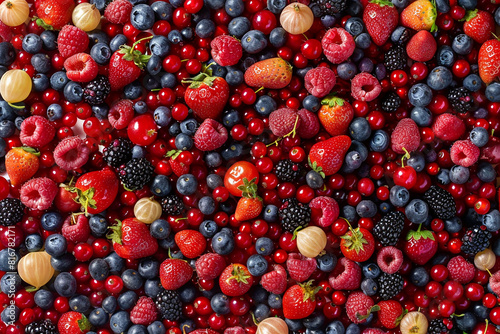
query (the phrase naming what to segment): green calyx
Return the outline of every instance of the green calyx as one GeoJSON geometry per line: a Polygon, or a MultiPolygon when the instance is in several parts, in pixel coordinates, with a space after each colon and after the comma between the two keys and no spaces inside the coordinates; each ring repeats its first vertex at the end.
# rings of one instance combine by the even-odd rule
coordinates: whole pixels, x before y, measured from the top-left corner
{"type": "Polygon", "coordinates": [[[302,288],[303,292],[303,301],[305,302],[308,300],[315,301],[315,296],[322,288],[321,286],[315,287],[312,284],[314,280],[311,280],[305,283],[298,283],[298,285],[302,288]]]}
{"type": "Polygon", "coordinates": [[[230,284],[232,280],[234,280],[238,283],[241,283],[248,284],[248,279],[252,277],[249,275],[243,270],[243,268],[238,265],[233,265],[232,276],[229,277],[226,281],[226,283],[230,284]]]}
{"type": "Polygon", "coordinates": [[[474,9],[476,10],[470,10],[466,12],[466,14],[463,19],[459,20],[462,21],[467,21],[467,22],[476,17],[478,13],[478,9],[474,9]]]}
{"type": "Polygon", "coordinates": [[[83,314],[82,313],[82,318],[78,320],[77,321],[78,326],[79,328],[82,332],[86,332],[90,330],[92,326],[90,322],[87,317],[83,314]]]}
{"type": "Polygon", "coordinates": [[[108,227],[108,228],[111,232],[105,237],[110,240],[114,243],[118,243],[118,244],[122,245],[122,222],[118,220],[116,220],[117,222],[117,224],[108,227]]]}
{"type": "Polygon", "coordinates": [[[205,84],[210,87],[212,86],[214,82],[218,77],[212,76],[212,70],[210,67],[215,63],[211,63],[208,65],[204,64],[200,73],[192,78],[180,81],[183,83],[190,83],[189,88],[194,89],[198,88],[203,84],[205,84]]]}
{"type": "MultiPolygon", "coordinates": [[[[322,106],[323,105],[327,105],[332,108],[338,106],[342,107],[344,105],[345,101],[345,100],[332,94],[330,95],[329,95],[321,101],[322,106]]],[[[384,0],[380,0],[381,1],[386,1],[384,0]]],[[[379,1],[379,0],[375,0],[375,1],[379,1]]]]}
{"type": "Polygon", "coordinates": [[[14,149],[21,149],[28,153],[32,154],[38,157],[40,156],[40,152],[39,152],[35,149],[27,146],[24,146],[20,147],[14,147],[14,149]]]}
{"type": "Polygon", "coordinates": [[[434,32],[438,30],[438,28],[435,22],[437,17],[437,13],[436,4],[435,0],[432,0],[431,3],[431,7],[432,7],[430,11],[429,17],[432,21],[433,23],[431,27],[430,32],[434,32]]]}
{"type": "Polygon", "coordinates": [[[96,203],[97,203],[95,199],[93,199],[95,192],[95,188],[92,187],[86,190],[82,191],[81,189],[74,187],[70,187],[66,189],[72,193],[76,193],[77,195],[73,200],[77,203],[78,203],[83,207],[86,217],[88,214],[88,208],[96,209],[96,203]]]}
{"type": "Polygon", "coordinates": [[[251,179],[249,182],[247,178],[243,178],[243,185],[240,185],[237,189],[242,191],[242,197],[263,200],[258,196],[257,191],[258,187],[256,183],[256,178],[251,179]]]}
{"type": "Polygon", "coordinates": [[[323,179],[326,177],[325,173],[323,171],[321,166],[318,166],[317,162],[316,161],[312,162],[311,161],[309,157],[308,158],[308,163],[312,170],[319,174],[323,179]]]}
{"type": "Polygon", "coordinates": [[[135,46],[141,42],[145,40],[149,40],[154,36],[150,36],[145,38],[144,38],[137,41],[131,46],[125,45],[121,45],[119,50],[118,52],[122,54],[123,54],[123,59],[129,61],[133,61],[135,65],[139,67],[141,69],[143,69],[151,57],[151,56],[147,55],[143,55],[140,51],[136,50],[135,51],[135,46]]]}
{"type": "Polygon", "coordinates": [[[345,235],[340,238],[344,240],[345,240],[345,244],[344,244],[348,249],[353,250],[358,254],[359,252],[364,250],[364,245],[369,243],[368,242],[364,237],[362,233],[359,228],[354,229],[350,228],[351,235],[348,234],[349,232],[345,235]]]}
{"type": "Polygon", "coordinates": [[[33,19],[39,27],[41,27],[46,30],[54,30],[53,26],[50,25],[46,23],[45,22],[44,20],[40,18],[34,17],[33,19]]]}
{"type": "Polygon", "coordinates": [[[179,156],[182,151],[183,150],[171,150],[167,152],[165,156],[166,157],[168,158],[169,157],[173,159],[174,160],[179,156]]]}
{"type": "Polygon", "coordinates": [[[366,315],[361,315],[358,311],[356,314],[356,318],[359,320],[364,320],[366,319],[374,312],[380,311],[380,306],[376,305],[373,305],[368,311],[366,315]]]}
{"type": "Polygon", "coordinates": [[[387,6],[392,7],[394,7],[394,4],[392,2],[385,0],[371,0],[370,3],[377,4],[381,7],[387,6]]]}
{"type": "Polygon", "coordinates": [[[406,240],[410,240],[412,238],[418,241],[419,240],[422,238],[425,240],[425,239],[429,239],[435,241],[434,235],[433,235],[431,231],[427,230],[421,230],[422,224],[420,224],[417,230],[417,231],[412,230],[411,229],[407,235],[406,240]]]}

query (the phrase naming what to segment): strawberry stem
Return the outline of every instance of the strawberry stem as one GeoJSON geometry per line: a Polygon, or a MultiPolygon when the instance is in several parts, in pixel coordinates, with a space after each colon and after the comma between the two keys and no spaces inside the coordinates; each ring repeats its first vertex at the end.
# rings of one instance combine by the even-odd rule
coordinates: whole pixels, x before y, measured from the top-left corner
{"type": "Polygon", "coordinates": [[[231,280],[236,280],[237,283],[241,283],[248,284],[248,280],[251,276],[246,274],[243,269],[239,266],[235,265],[233,265],[232,276],[229,277],[226,281],[229,285],[231,280]]]}

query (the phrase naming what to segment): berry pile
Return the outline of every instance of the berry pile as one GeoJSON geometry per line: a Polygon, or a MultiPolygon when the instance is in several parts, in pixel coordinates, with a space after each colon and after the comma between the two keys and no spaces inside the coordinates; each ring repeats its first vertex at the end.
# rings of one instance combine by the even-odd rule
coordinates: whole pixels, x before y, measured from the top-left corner
{"type": "Polygon", "coordinates": [[[188,0],[0,0],[0,334],[463,334],[492,334],[500,332],[500,90],[500,0],[188,0]]]}

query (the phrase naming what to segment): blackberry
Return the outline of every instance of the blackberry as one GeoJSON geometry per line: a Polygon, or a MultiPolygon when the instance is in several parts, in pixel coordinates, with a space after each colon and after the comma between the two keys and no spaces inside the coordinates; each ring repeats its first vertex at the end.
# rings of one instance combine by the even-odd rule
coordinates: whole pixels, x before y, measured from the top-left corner
{"type": "Polygon", "coordinates": [[[281,181],[288,182],[293,182],[297,180],[299,178],[302,171],[302,167],[298,164],[294,163],[289,159],[284,159],[286,160],[281,160],[276,166],[276,175],[281,181]]]}
{"type": "Polygon", "coordinates": [[[448,96],[448,100],[451,105],[452,109],[460,113],[466,113],[473,110],[474,106],[473,98],[468,90],[464,87],[456,87],[458,88],[453,88],[449,90],[448,96]]]}
{"type": "Polygon", "coordinates": [[[126,188],[133,190],[140,189],[150,181],[152,177],[154,169],[153,165],[145,158],[136,158],[131,160],[126,164],[121,166],[118,175],[120,180],[126,188]]]}
{"type": "Polygon", "coordinates": [[[160,314],[161,314],[162,318],[171,321],[175,321],[179,320],[182,312],[182,303],[179,296],[178,292],[171,290],[163,290],[157,295],[155,299],[155,303],[160,314]]]}
{"type": "Polygon", "coordinates": [[[333,16],[343,11],[346,7],[347,1],[345,0],[313,0],[313,3],[317,4],[320,10],[320,16],[329,15],[333,16]]]}
{"type": "Polygon", "coordinates": [[[445,220],[453,218],[456,214],[456,205],[454,200],[452,196],[449,192],[438,186],[432,186],[424,193],[424,198],[437,218],[445,220]]]}
{"type": "Polygon", "coordinates": [[[83,96],[85,101],[91,105],[95,105],[102,104],[109,94],[111,90],[110,84],[108,78],[104,76],[100,75],[93,80],[88,83],[85,87],[83,91],[83,96]]]}
{"type": "Polygon", "coordinates": [[[401,45],[405,45],[410,39],[412,37],[411,30],[407,28],[400,27],[401,31],[398,38],[396,42],[401,45]]]}
{"type": "Polygon", "coordinates": [[[182,199],[178,196],[174,194],[171,194],[166,196],[162,198],[161,203],[163,212],[168,215],[180,215],[184,209],[184,205],[182,199]]]}
{"type": "Polygon", "coordinates": [[[0,224],[4,226],[12,226],[21,221],[23,216],[25,207],[19,199],[13,198],[7,198],[0,201],[0,224]]]}
{"type": "Polygon", "coordinates": [[[58,332],[55,325],[49,320],[44,320],[42,321],[32,322],[25,327],[25,333],[28,334],[57,334],[58,332]]]}
{"type": "Polygon", "coordinates": [[[105,150],[103,150],[103,157],[107,164],[113,167],[117,168],[126,163],[132,159],[132,143],[129,139],[125,138],[119,138],[114,140],[113,140],[105,150]]]}
{"type": "Polygon", "coordinates": [[[400,235],[403,230],[404,226],[404,221],[405,217],[403,213],[399,211],[393,211],[384,216],[375,226],[373,230],[374,236],[379,239],[383,246],[394,246],[398,242],[400,235]]]}
{"type": "Polygon", "coordinates": [[[400,45],[395,45],[388,50],[385,55],[384,62],[385,67],[388,71],[401,70],[405,68],[407,64],[407,56],[406,51],[404,47],[400,45]]]}
{"type": "Polygon", "coordinates": [[[310,207],[306,204],[299,203],[297,199],[292,198],[285,201],[279,210],[279,215],[282,225],[285,230],[293,233],[298,227],[302,227],[306,226],[309,222],[311,217],[311,211],[310,207]]]}
{"type": "Polygon", "coordinates": [[[384,300],[388,300],[399,294],[402,291],[404,283],[403,277],[399,273],[391,274],[384,273],[378,278],[379,292],[380,297],[384,300]]]}
{"type": "Polygon", "coordinates": [[[381,107],[384,112],[392,113],[397,111],[401,104],[401,100],[399,96],[394,92],[388,92],[390,93],[386,94],[382,101],[381,107]]]}
{"type": "Polygon", "coordinates": [[[430,322],[427,332],[429,334],[435,334],[448,333],[448,329],[446,325],[444,324],[442,319],[435,319],[430,322]]]}
{"type": "Polygon", "coordinates": [[[490,245],[491,233],[485,229],[481,228],[483,226],[474,226],[476,227],[468,228],[462,239],[462,243],[461,250],[466,254],[473,256],[489,247],[490,245]]]}

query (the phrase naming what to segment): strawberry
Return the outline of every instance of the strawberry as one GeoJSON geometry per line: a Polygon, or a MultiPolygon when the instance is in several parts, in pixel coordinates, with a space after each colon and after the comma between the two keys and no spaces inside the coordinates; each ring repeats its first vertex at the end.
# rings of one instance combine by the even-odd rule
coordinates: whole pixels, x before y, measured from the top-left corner
{"type": "Polygon", "coordinates": [[[401,13],[401,24],[406,27],[413,29],[417,31],[423,30],[427,30],[433,32],[437,30],[437,27],[435,23],[437,15],[436,9],[433,3],[429,0],[417,0],[406,7],[401,13]]]}
{"type": "Polygon", "coordinates": [[[380,301],[377,305],[381,308],[378,312],[378,317],[383,326],[388,329],[392,329],[397,327],[401,321],[402,317],[405,313],[400,303],[396,301],[392,300],[385,301],[380,301]]]}
{"type": "Polygon", "coordinates": [[[493,16],[489,12],[481,10],[475,9],[467,12],[464,19],[466,21],[463,26],[464,33],[475,40],[478,43],[484,43],[492,37],[492,34],[495,30],[495,22],[493,16]]]}
{"type": "Polygon", "coordinates": [[[87,48],[89,44],[89,40],[88,36],[84,31],[77,27],[70,25],[66,25],[59,33],[57,41],[58,48],[59,52],[64,58],[68,58],[79,53],[84,52],[87,48]]]}
{"type": "Polygon", "coordinates": [[[298,282],[302,282],[308,279],[316,269],[317,263],[315,258],[306,257],[301,254],[297,253],[290,253],[286,262],[287,268],[289,274],[292,279],[298,282]]]}
{"type": "Polygon", "coordinates": [[[348,232],[343,236],[341,238],[341,250],[345,257],[353,261],[359,262],[363,262],[369,259],[374,252],[375,244],[373,235],[368,230],[359,227],[355,229],[350,228],[348,232]]]}
{"type": "Polygon", "coordinates": [[[73,10],[75,8],[75,4],[74,0],[37,0],[36,3],[36,14],[38,18],[36,21],[37,25],[46,29],[60,30],[65,25],[69,23],[71,19],[73,10]]]}
{"type": "Polygon", "coordinates": [[[337,173],[340,169],[344,160],[345,155],[351,144],[351,140],[347,135],[339,135],[317,143],[312,146],[309,153],[309,164],[314,170],[322,172],[327,176],[337,173]]]}
{"type": "Polygon", "coordinates": [[[437,48],[437,44],[436,41],[431,33],[425,30],[422,30],[418,32],[411,38],[406,47],[406,51],[409,58],[415,61],[424,62],[431,60],[436,52],[437,48]]]}
{"type": "Polygon", "coordinates": [[[86,242],[90,234],[90,230],[89,221],[87,217],[81,213],[79,214],[73,214],[67,217],[62,226],[61,232],[64,237],[68,240],[74,243],[86,242]]]}
{"type": "Polygon", "coordinates": [[[169,290],[175,290],[179,288],[191,280],[193,274],[193,270],[189,263],[183,260],[179,259],[174,259],[168,258],[161,263],[159,272],[161,283],[164,289],[169,290]]]}
{"type": "Polygon", "coordinates": [[[250,66],[246,71],[244,75],[244,79],[246,84],[252,87],[262,87],[270,89],[280,89],[285,87],[290,83],[292,76],[292,66],[281,58],[277,57],[260,61],[250,66]]]}
{"type": "Polygon", "coordinates": [[[274,270],[267,273],[262,276],[260,283],[265,290],[271,293],[277,294],[281,294],[285,292],[287,285],[287,271],[280,265],[277,264],[273,266],[274,270]]]}
{"type": "Polygon", "coordinates": [[[130,319],[132,323],[147,326],[156,320],[158,313],[155,303],[151,297],[141,296],[133,308],[130,312],[130,319]]]}
{"type": "Polygon", "coordinates": [[[410,118],[404,118],[398,122],[396,127],[391,135],[391,142],[393,151],[399,154],[404,154],[407,152],[413,152],[419,147],[420,143],[420,132],[417,124],[410,118]]]}
{"type": "Polygon", "coordinates": [[[68,79],[79,82],[87,82],[91,81],[97,77],[98,71],[98,66],[96,62],[92,58],[89,54],[85,53],[78,53],[73,55],[65,60],[64,65],[68,79]]]}
{"type": "Polygon", "coordinates": [[[419,225],[417,231],[412,230],[408,233],[404,247],[405,254],[409,257],[411,261],[416,263],[420,265],[424,265],[426,263],[434,256],[437,251],[438,247],[434,232],[426,230],[422,231],[421,230],[422,225],[419,225]]]}
{"type": "Polygon", "coordinates": [[[398,23],[399,14],[397,10],[391,2],[386,0],[372,0],[365,8],[363,15],[363,20],[369,34],[376,45],[381,46],[386,43],[398,23]]]}
{"type": "Polygon", "coordinates": [[[233,297],[240,296],[248,292],[251,287],[253,283],[253,279],[252,275],[248,271],[247,267],[241,264],[231,264],[225,268],[219,278],[219,283],[221,290],[225,295],[233,297]]]}
{"type": "Polygon", "coordinates": [[[57,209],[62,212],[73,212],[79,210],[81,206],[75,199],[78,193],[69,191],[70,187],[64,184],[59,185],[59,190],[54,201],[54,203],[57,209]]]}
{"type": "Polygon", "coordinates": [[[177,159],[177,158],[182,151],[180,150],[172,150],[167,152],[166,157],[169,157],[169,163],[172,170],[176,176],[180,177],[181,175],[188,174],[190,169],[190,166],[183,163],[178,160],[177,159]]]}
{"type": "Polygon", "coordinates": [[[226,142],[228,138],[228,134],[227,130],[223,125],[216,121],[212,119],[205,119],[199,127],[196,132],[193,139],[195,144],[196,148],[202,151],[210,151],[215,150],[221,147],[226,142]]]}
{"type": "Polygon", "coordinates": [[[483,82],[490,84],[494,80],[500,76],[500,40],[492,39],[482,44],[478,56],[479,74],[483,82]]]}
{"type": "Polygon", "coordinates": [[[180,250],[185,257],[192,259],[200,256],[205,250],[206,246],[206,242],[205,238],[199,231],[193,230],[183,230],[175,233],[175,241],[180,250]]]}
{"type": "Polygon", "coordinates": [[[242,191],[242,198],[239,199],[235,212],[235,216],[236,220],[240,221],[244,221],[252,219],[257,217],[261,213],[263,206],[262,198],[258,197],[257,190],[256,177],[249,182],[247,178],[243,178],[243,184],[237,188],[242,191]]]}
{"type": "Polygon", "coordinates": [[[57,325],[59,333],[62,334],[83,334],[88,332],[91,328],[91,324],[84,314],[77,312],[71,311],[63,314],[60,317],[57,325]]]}
{"type": "Polygon", "coordinates": [[[95,214],[99,213],[107,209],[112,204],[116,197],[118,192],[119,183],[118,179],[113,171],[107,168],[100,171],[95,171],[84,174],[79,177],[74,187],[68,189],[72,192],[76,192],[77,196],[75,200],[83,206],[86,213],[95,214]]]}
{"type": "Polygon", "coordinates": [[[374,305],[373,299],[362,292],[358,291],[359,292],[352,292],[347,299],[345,306],[348,317],[352,322],[357,324],[365,322],[366,318],[373,312],[377,311],[381,308],[377,305],[374,305]]]}
{"type": "Polygon", "coordinates": [[[322,106],[318,112],[318,116],[321,123],[327,132],[332,136],[342,135],[347,132],[349,125],[353,118],[354,114],[352,106],[344,99],[331,95],[321,101],[322,106]]]}
{"type": "Polygon", "coordinates": [[[223,256],[216,253],[207,253],[202,255],[198,260],[197,258],[195,265],[197,274],[200,279],[211,280],[216,279],[222,272],[226,268],[226,263],[223,256]]]}
{"type": "Polygon", "coordinates": [[[9,150],[5,157],[5,167],[11,183],[13,185],[19,185],[23,183],[35,175],[38,170],[39,166],[39,161],[38,157],[40,154],[33,149],[29,147],[16,147],[10,150],[9,150]]]}
{"type": "Polygon", "coordinates": [[[312,287],[312,280],[308,282],[303,284],[297,284],[290,287],[285,293],[282,300],[283,313],[286,318],[291,319],[302,319],[307,317],[313,313],[315,309],[316,305],[315,296],[317,292],[322,288],[320,287],[312,287]]]}
{"type": "Polygon", "coordinates": [[[188,107],[192,109],[196,117],[202,120],[209,118],[216,119],[220,116],[224,108],[229,97],[229,86],[224,78],[211,76],[211,70],[207,68],[206,73],[203,72],[191,79],[187,80],[183,80],[183,83],[190,83],[189,87],[186,90],[184,96],[185,101],[188,107]]]}
{"type": "Polygon", "coordinates": [[[115,91],[119,90],[139,78],[142,70],[151,56],[143,54],[137,50],[134,50],[135,46],[147,39],[153,38],[152,36],[136,41],[132,46],[122,45],[118,50],[114,52],[110,59],[109,66],[109,74],[108,78],[111,86],[111,90],[115,91]]]}
{"type": "Polygon", "coordinates": [[[158,249],[158,244],[155,238],[151,236],[148,226],[146,224],[135,218],[128,218],[108,228],[113,232],[107,238],[112,240],[114,250],[119,256],[125,259],[139,259],[145,257],[154,255],[158,249]]]}

